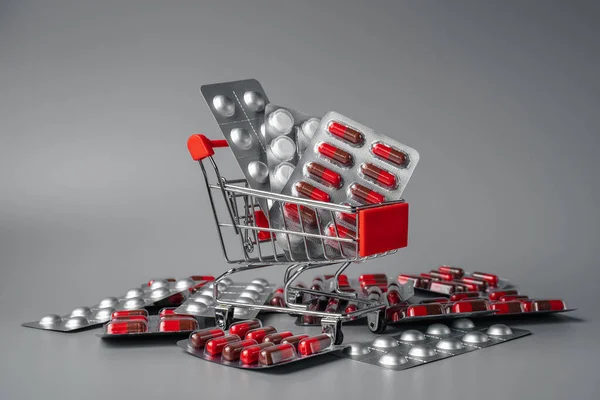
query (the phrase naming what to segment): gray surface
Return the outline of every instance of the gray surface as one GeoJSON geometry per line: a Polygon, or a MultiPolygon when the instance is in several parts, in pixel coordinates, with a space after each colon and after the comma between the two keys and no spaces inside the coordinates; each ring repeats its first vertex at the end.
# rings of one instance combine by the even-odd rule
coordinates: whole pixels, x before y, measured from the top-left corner
{"type": "MultiPolygon", "coordinates": [[[[0,1],[0,185],[1,324],[0,399],[156,398],[189,395],[216,398],[217,392],[231,398],[308,397],[384,398],[394,391],[404,398],[521,399],[598,399],[598,330],[596,290],[599,280],[599,153],[598,4],[592,1],[401,2],[395,1],[280,2],[184,1],[19,1],[0,1]],[[411,246],[394,256],[353,267],[352,271],[416,272],[449,262],[470,269],[494,270],[518,282],[527,294],[564,297],[581,321],[517,325],[534,331],[529,338],[396,374],[344,359],[278,375],[222,368],[185,355],[174,346],[119,348],[102,346],[94,331],[69,335],[20,328],[19,323],[117,294],[153,276],[218,273],[226,268],[217,247],[198,168],[190,161],[185,145],[188,134],[200,131],[218,138],[218,129],[197,90],[202,83],[258,77],[272,101],[314,114],[334,109],[419,149],[422,159],[404,195],[411,204],[411,246]]],[[[370,337],[364,326],[346,329],[348,340],[370,337]]],[[[230,157],[220,157],[227,177],[240,175],[230,157]]],[[[280,267],[264,273],[270,279],[282,276],[280,267]]],[[[293,322],[287,316],[280,316],[280,329],[293,322]]]]}

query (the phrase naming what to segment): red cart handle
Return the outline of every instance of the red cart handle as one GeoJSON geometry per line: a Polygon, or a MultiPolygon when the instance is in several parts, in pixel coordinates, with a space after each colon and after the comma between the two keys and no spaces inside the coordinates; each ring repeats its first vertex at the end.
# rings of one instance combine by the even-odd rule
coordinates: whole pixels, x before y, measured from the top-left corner
{"type": "Polygon", "coordinates": [[[228,144],[226,140],[209,140],[205,135],[199,134],[195,134],[190,136],[187,142],[187,146],[191,156],[193,160],[200,161],[215,154],[213,148],[220,147],[228,147],[228,144]]]}

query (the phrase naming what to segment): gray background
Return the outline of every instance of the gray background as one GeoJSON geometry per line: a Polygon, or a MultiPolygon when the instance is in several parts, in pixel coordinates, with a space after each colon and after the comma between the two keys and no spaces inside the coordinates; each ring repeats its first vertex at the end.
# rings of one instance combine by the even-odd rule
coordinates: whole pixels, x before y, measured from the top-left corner
{"type": "MultiPolygon", "coordinates": [[[[246,398],[367,397],[516,399],[521,398],[598,398],[598,308],[599,177],[599,5],[592,1],[391,1],[162,1],[19,1],[0,1],[0,219],[1,291],[0,398],[135,398],[189,396],[246,398]],[[68,335],[21,328],[19,323],[116,295],[155,276],[219,273],[227,268],[219,252],[199,170],[187,155],[186,138],[197,131],[219,138],[219,131],[198,91],[199,85],[250,77],[260,80],[272,101],[314,114],[334,109],[419,149],[422,159],[404,196],[411,204],[410,246],[394,256],[355,266],[350,271],[418,272],[449,262],[471,270],[494,271],[517,282],[525,293],[540,297],[561,297],[580,311],[558,321],[518,322],[535,333],[533,337],[397,374],[343,359],[270,375],[219,367],[182,354],[172,346],[107,347],[94,336],[95,331],[68,335]]],[[[231,157],[221,153],[224,174],[230,178],[241,175],[231,157]]],[[[347,340],[372,337],[365,326],[345,329],[347,340]]],[[[274,281],[281,278],[282,268],[273,268],[260,274],[274,281]]],[[[282,329],[292,321],[288,316],[271,319],[282,329]]]]}

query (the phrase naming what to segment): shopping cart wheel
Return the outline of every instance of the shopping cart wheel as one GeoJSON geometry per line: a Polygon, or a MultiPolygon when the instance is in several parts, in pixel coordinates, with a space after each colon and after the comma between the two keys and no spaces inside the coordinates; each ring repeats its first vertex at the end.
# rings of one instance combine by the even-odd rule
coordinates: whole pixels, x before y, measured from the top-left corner
{"type": "Polygon", "coordinates": [[[339,345],[343,343],[344,338],[342,330],[342,321],[337,319],[322,318],[321,322],[322,328],[323,333],[330,335],[333,339],[333,345],[339,345]]]}
{"type": "Polygon", "coordinates": [[[225,305],[218,305],[215,309],[215,322],[216,326],[226,331],[233,322],[234,311],[234,307],[225,305]]]}
{"type": "Polygon", "coordinates": [[[385,332],[387,328],[387,321],[385,318],[385,310],[380,310],[373,313],[368,314],[367,317],[368,322],[368,326],[371,332],[378,334],[385,332]]]}

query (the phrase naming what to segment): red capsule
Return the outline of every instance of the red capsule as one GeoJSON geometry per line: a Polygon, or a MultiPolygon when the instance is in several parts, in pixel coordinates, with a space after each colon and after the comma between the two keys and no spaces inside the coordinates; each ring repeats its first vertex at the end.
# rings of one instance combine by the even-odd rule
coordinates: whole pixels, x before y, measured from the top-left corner
{"type": "Polygon", "coordinates": [[[448,274],[452,274],[455,278],[460,278],[465,275],[464,274],[464,270],[460,268],[446,265],[441,265],[438,269],[440,272],[448,274]]]}
{"type": "Polygon", "coordinates": [[[452,305],[451,310],[452,313],[464,313],[471,312],[486,311],[490,309],[490,307],[487,301],[480,299],[473,299],[471,300],[463,300],[459,301],[452,305]]]}
{"type": "Polygon", "coordinates": [[[440,271],[433,270],[429,272],[428,275],[436,279],[447,281],[452,281],[454,280],[454,276],[452,274],[440,272],[440,271]]]}
{"type": "Polygon", "coordinates": [[[265,326],[265,327],[254,329],[247,332],[246,335],[245,339],[250,339],[255,340],[259,343],[261,343],[266,335],[277,332],[276,328],[275,328],[271,326],[265,326]]]}
{"type": "Polygon", "coordinates": [[[189,278],[195,281],[214,281],[215,279],[215,277],[213,276],[201,275],[193,275],[189,278]]]}
{"type": "Polygon", "coordinates": [[[488,284],[488,286],[493,287],[497,287],[499,282],[499,277],[495,275],[481,272],[474,272],[470,275],[475,278],[485,280],[488,284]]]}
{"type": "Polygon", "coordinates": [[[326,349],[332,345],[332,341],[330,336],[326,334],[322,334],[315,336],[304,339],[298,343],[298,351],[302,356],[306,356],[311,355],[317,353],[326,349]]]}
{"type": "Polygon", "coordinates": [[[487,281],[480,279],[465,276],[465,277],[462,278],[457,280],[457,282],[461,283],[467,286],[468,287],[472,288],[473,291],[486,291],[488,286],[487,281]]]}
{"type": "Polygon", "coordinates": [[[350,191],[353,196],[369,204],[376,204],[381,203],[385,201],[385,197],[381,194],[362,185],[355,183],[350,187],[350,191]]]}
{"type": "Polygon", "coordinates": [[[258,362],[259,354],[261,350],[269,347],[273,347],[276,345],[266,342],[268,343],[260,343],[256,345],[250,346],[243,349],[240,356],[240,361],[244,364],[248,365],[253,364],[258,362]]]}
{"type": "Polygon", "coordinates": [[[352,313],[358,311],[358,306],[356,303],[352,302],[350,302],[346,307],[344,311],[347,314],[352,313]]]}
{"type": "Polygon", "coordinates": [[[272,365],[282,363],[294,359],[296,356],[296,351],[294,346],[290,343],[286,343],[264,348],[259,352],[258,359],[259,364],[264,365],[272,365]]]}
{"type": "Polygon", "coordinates": [[[147,310],[143,309],[138,309],[134,310],[122,310],[113,312],[111,316],[112,319],[120,318],[125,317],[132,316],[136,315],[137,316],[141,315],[146,317],[147,319],[148,315],[148,314],[147,310]]]}
{"type": "Polygon", "coordinates": [[[407,156],[402,152],[382,143],[375,143],[371,148],[372,153],[377,156],[398,166],[402,167],[406,166],[407,156]]]}
{"type": "Polygon", "coordinates": [[[288,343],[293,345],[296,349],[297,351],[298,343],[304,339],[309,337],[309,335],[305,334],[299,334],[301,335],[290,336],[283,339],[281,343],[288,343]]]}
{"type": "Polygon", "coordinates": [[[421,281],[421,286],[419,287],[425,288],[429,288],[430,285],[432,281],[437,280],[437,279],[430,275],[425,273],[420,273],[419,277],[421,281]]]}
{"type": "Polygon", "coordinates": [[[418,303],[421,304],[428,304],[435,303],[442,304],[449,303],[449,299],[444,297],[438,297],[434,298],[423,299],[418,303]]]}
{"type": "Polygon", "coordinates": [[[351,230],[350,229],[338,224],[336,225],[332,223],[330,224],[329,224],[327,228],[328,236],[338,238],[346,238],[355,239],[356,237],[356,232],[355,232],[351,230]],[[337,231],[336,233],[336,229],[337,227],[337,231]]]}
{"type": "Polygon", "coordinates": [[[311,209],[305,206],[299,206],[295,204],[291,203],[284,203],[284,212],[286,217],[291,219],[295,222],[300,223],[300,218],[302,218],[302,223],[307,225],[312,226],[316,225],[317,221],[317,217],[315,212],[311,209]],[[300,215],[298,212],[298,206],[300,209],[300,215]]]}
{"type": "Polygon", "coordinates": [[[508,301],[506,302],[496,302],[491,304],[490,307],[493,310],[497,311],[497,314],[501,314],[518,313],[523,311],[522,308],[521,302],[517,301],[508,301]]]}
{"type": "Polygon", "coordinates": [[[535,312],[536,311],[560,311],[566,309],[566,304],[561,300],[534,300],[531,304],[531,311],[535,312]]]}
{"type": "Polygon", "coordinates": [[[339,218],[340,219],[354,226],[356,225],[357,218],[357,214],[355,213],[348,213],[338,212],[337,214],[339,218]]]}
{"type": "Polygon", "coordinates": [[[192,315],[186,314],[168,314],[161,317],[159,318],[162,319],[168,319],[185,318],[191,318],[195,319],[196,318],[192,315]]]}
{"type": "Polygon", "coordinates": [[[194,318],[168,318],[160,320],[159,325],[159,332],[175,332],[192,331],[198,329],[198,321],[194,318]]]}
{"type": "Polygon", "coordinates": [[[528,296],[524,295],[507,295],[500,297],[499,301],[511,301],[524,299],[528,299],[528,296]]]}
{"type": "Polygon", "coordinates": [[[191,347],[198,349],[204,348],[207,342],[212,339],[225,336],[225,332],[219,328],[209,328],[193,332],[190,336],[187,344],[191,347]]]}
{"type": "MultiPolygon", "coordinates": [[[[256,227],[263,228],[270,228],[268,219],[262,210],[255,210],[254,213],[254,220],[256,227]]],[[[272,239],[272,234],[268,231],[259,230],[257,233],[256,239],[259,242],[263,242],[272,239]]]]}
{"type": "Polygon", "coordinates": [[[124,334],[139,333],[143,333],[148,331],[148,322],[144,320],[128,320],[120,319],[109,322],[106,326],[106,334],[124,334]]]}
{"type": "Polygon", "coordinates": [[[348,153],[328,143],[320,143],[317,149],[319,153],[325,157],[334,161],[346,167],[352,165],[352,156],[348,153]]]}
{"type": "Polygon", "coordinates": [[[177,306],[181,304],[182,304],[185,299],[182,293],[176,293],[164,299],[159,301],[154,304],[157,306],[177,306]]]}
{"type": "Polygon", "coordinates": [[[402,299],[400,293],[396,290],[388,290],[387,294],[386,294],[388,305],[392,306],[398,304],[402,302],[402,299]]]}
{"type": "Polygon", "coordinates": [[[386,310],[386,320],[390,321],[391,322],[396,322],[406,317],[406,313],[408,305],[408,303],[403,302],[397,304],[393,306],[388,307],[386,310]]]}
{"type": "Polygon", "coordinates": [[[500,298],[506,295],[518,295],[518,291],[516,290],[500,290],[498,291],[491,292],[487,295],[491,301],[496,301],[500,300],[500,298]]]}
{"type": "Polygon", "coordinates": [[[429,290],[435,292],[450,295],[456,292],[464,292],[463,287],[457,284],[452,282],[436,281],[432,281],[429,286],[429,290]]]}
{"type": "Polygon", "coordinates": [[[323,286],[321,282],[319,281],[313,281],[310,287],[311,290],[318,291],[323,291],[323,286]]]}
{"type": "Polygon", "coordinates": [[[283,295],[279,293],[275,293],[270,300],[269,303],[271,306],[280,307],[284,307],[285,305],[285,301],[283,295]]]}
{"type": "Polygon", "coordinates": [[[302,181],[296,183],[295,187],[298,193],[303,196],[310,199],[317,201],[326,202],[330,202],[330,197],[327,193],[322,190],[315,187],[314,186],[302,181]]]}
{"type": "Polygon", "coordinates": [[[433,315],[438,315],[444,313],[443,308],[441,304],[433,303],[429,303],[431,304],[412,305],[407,308],[406,315],[409,317],[413,317],[433,315]]]}
{"type": "Polygon", "coordinates": [[[333,298],[330,298],[324,310],[324,312],[331,313],[337,313],[338,309],[340,305],[340,300],[332,297],[333,298]]]}
{"type": "Polygon", "coordinates": [[[522,308],[524,312],[530,312],[532,311],[532,307],[533,300],[529,299],[518,299],[520,300],[516,300],[521,302],[522,308]]]}
{"type": "Polygon", "coordinates": [[[284,288],[282,287],[278,287],[275,291],[275,293],[284,293],[284,288]]]}
{"type": "Polygon", "coordinates": [[[349,127],[341,123],[337,122],[331,122],[328,126],[328,131],[335,136],[346,141],[355,145],[361,145],[364,141],[363,135],[357,130],[349,127]]]}
{"type": "Polygon", "coordinates": [[[256,329],[261,327],[262,325],[261,321],[257,319],[253,319],[251,320],[243,321],[232,324],[229,328],[229,333],[232,335],[236,335],[241,338],[245,337],[247,333],[251,330],[256,329]]]}
{"type": "Polygon", "coordinates": [[[359,281],[372,280],[378,280],[387,282],[387,275],[382,273],[375,273],[373,274],[363,274],[359,276],[359,281]]]}
{"type": "Polygon", "coordinates": [[[222,356],[224,360],[231,361],[236,361],[240,359],[241,354],[243,350],[251,346],[257,345],[257,342],[253,340],[242,340],[236,342],[230,343],[225,346],[222,351],[222,356]]]}
{"type": "Polygon", "coordinates": [[[293,333],[289,331],[283,331],[285,332],[280,332],[267,335],[263,338],[263,342],[268,342],[272,343],[277,344],[281,343],[285,338],[293,336],[293,333]]]}
{"type": "Polygon", "coordinates": [[[176,307],[167,307],[169,308],[164,308],[159,311],[159,317],[161,318],[167,315],[177,315],[175,312],[176,307]]]}
{"type": "Polygon", "coordinates": [[[453,302],[468,298],[476,298],[480,297],[480,293],[476,291],[471,291],[469,292],[465,292],[452,294],[450,297],[450,301],[453,302]]]}
{"type": "Polygon", "coordinates": [[[148,321],[148,317],[147,317],[143,315],[131,315],[129,316],[125,316],[114,318],[112,318],[112,321],[114,321],[121,320],[119,321],[133,320],[148,321]]]}
{"type": "Polygon", "coordinates": [[[216,356],[221,354],[225,346],[231,343],[241,341],[240,337],[236,335],[230,335],[226,336],[223,336],[211,339],[206,342],[205,347],[205,352],[211,356],[216,356]]]}
{"type": "Polygon", "coordinates": [[[306,171],[318,181],[327,185],[335,188],[339,188],[342,184],[342,180],[341,175],[315,162],[310,162],[312,163],[307,164],[306,171]]]}
{"type": "MultiPolygon", "coordinates": [[[[343,274],[340,274],[338,278],[338,282],[344,282],[349,283],[347,275],[343,274]]],[[[322,277],[326,280],[329,280],[334,278],[336,276],[334,275],[325,275],[322,277]]]]}
{"type": "Polygon", "coordinates": [[[414,275],[402,274],[400,275],[399,275],[397,279],[399,283],[403,285],[409,282],[412,282],[414,287],[419,288],[423,287],[423,283],[420,277],[414,275]]]}
{"type": "Polygon", "coordinates": [[[395,175],[370,163],[366,163],[361,165],[361,170],[362,174],[371,179],[380,185],[386,188],[394,188],[397,183],[395,175]]]}

